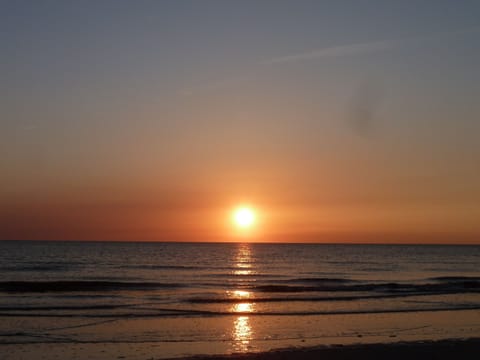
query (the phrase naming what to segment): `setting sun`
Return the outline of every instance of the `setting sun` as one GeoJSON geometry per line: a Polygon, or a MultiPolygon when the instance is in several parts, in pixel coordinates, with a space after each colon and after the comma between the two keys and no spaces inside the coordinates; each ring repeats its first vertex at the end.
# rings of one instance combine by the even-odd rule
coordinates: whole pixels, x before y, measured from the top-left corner
{"type": "Polygon", "coordinates": [[[248,228],[252,226],[254,224],[255,220],[255,211],[248,207],[240,207],[235,210],[233,214],[233,220],[236,225],[241,228],[248,228]]]}

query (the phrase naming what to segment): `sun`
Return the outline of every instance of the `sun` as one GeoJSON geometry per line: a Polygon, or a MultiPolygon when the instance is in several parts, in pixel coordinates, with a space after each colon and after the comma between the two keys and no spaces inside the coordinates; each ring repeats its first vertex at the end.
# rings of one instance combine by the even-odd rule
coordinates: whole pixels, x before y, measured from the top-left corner
{"type": "Polygon", "coordinates": [[[233,220],[236,226],[240,228],[245,228],[243,229],[250,228],[255,222],[255,217],[256,219],[255,213],[253,209],[249,207],[242,206],[234,210],[233,215],[233,220]]]}

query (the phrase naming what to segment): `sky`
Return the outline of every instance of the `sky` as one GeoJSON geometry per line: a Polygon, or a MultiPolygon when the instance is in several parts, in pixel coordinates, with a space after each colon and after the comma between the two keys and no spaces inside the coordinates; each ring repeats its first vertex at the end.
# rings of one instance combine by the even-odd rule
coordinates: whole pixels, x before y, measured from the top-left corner
{"type": "Polygon", "coordinates": [[[326,1],[276,0],[54,1],[0,1],[0,239],[59,240],[335,242],[361,243],[480,243],[480,1],[326,1]],[[231,210],[243,203],[257,210],[257,222],[248,234],[240,234],[231,226],[231,210]]]}

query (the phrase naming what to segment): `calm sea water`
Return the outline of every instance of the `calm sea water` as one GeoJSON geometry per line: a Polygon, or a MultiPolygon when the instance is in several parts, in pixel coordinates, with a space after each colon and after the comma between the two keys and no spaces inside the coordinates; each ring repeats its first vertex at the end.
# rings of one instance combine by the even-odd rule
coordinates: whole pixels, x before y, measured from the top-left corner
{"type": "Polygon", "coordinates": [[[458,295],[477,294],[480,290],[480,246],[422,246],[271,244],[140,243],[22,242],[0,242],[0,304],[2,313],[9,312],[35,311],[42,314],[55,310],[70,316],[183,316],[220,315],[231,312],[266,314],[394,311],[479,306],[477,302],[470,303],[458,295]],[[427,301],[442,296],[442,301],[427,301]],[[422,301],[410,301],[421,296],[422,301]]]}
{"type": "MultiPolygon", "coordinates": [[[[204,336],[188,320],[197,321],[204,318],[220,319],[236,315],[235,321],[250,321],[254,318],[301,316],[307,323],[309,316],[329,316],[333,314],[384,314],[468,309],[480,309],[480,246],[332,245],[297,244],[137,243],[85,242],[7,242],[0,242],[0,317],[37,318],[61,318],[105,321],[123,319],[171,319],[168,331],[154,333],[158,341],[186,341],[204,336]]],[[[0,335],[0,342],[12,341],[12,331],[0,335]]],[[[38,337],[30,339],[25,337],[20,341],[39,341],[38,337]]],[[[121,334],[128,340],[128,329],[121,334]]],[[[284,336],[298,336],[292,332],[284,336]]]]}

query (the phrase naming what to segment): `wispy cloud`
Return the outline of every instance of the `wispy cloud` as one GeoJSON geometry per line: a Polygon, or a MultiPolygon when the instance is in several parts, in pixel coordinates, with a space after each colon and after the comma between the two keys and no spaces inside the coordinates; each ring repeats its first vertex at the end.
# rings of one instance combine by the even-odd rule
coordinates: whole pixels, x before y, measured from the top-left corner
{"type": "Polygon", "coordinates": [[[417,36],[406,38],[392,39],[370,42],[357,43],[335,46],[311,50],[309,51],[275,57],[261,62],[266,65],[275,64],[288,63],[313,59],[320,59],[324,58],[345,56],[363,53],[368,53],[380,51],[404,44],[449,36],[454,36],[471,33],[476,33],[480,31],[480,27],[476,26],[467,28],[435,33],[427,35],[417,36]]]}
{"type": "MultiPolygon", "coordinates": [[[[480,26],[475,26],[453,30],[437,32],[409,37],[382,40],[333,46],[309,50],[309,51],[283,55],[263,60],[256,63],[257,68],[250,68],[249,72],[241,76],[235,76],[204,84],[198,87],[202,92],[212,90],[219,90],[230,87],[254,78],[264,69],[261,65],[268,67],[272,65],[291,63],[313,60],[320,60],[326,58],[331,58],[361,54],[373,53],[395,48],[406,45],[421,44],[426,41],[442,40],[466,34],[475,34],[480,32],[480,26]]],[[[191,96],[201,91],[192,89],[184,89],[180,93],[185,96],[191,96]]]]}
{"type": "Polygon", "coordinates": [[[304,60],[351,55],[361,53],[365,53],[377,51],[389,48],[394,45],[395,41],[391,40],[382,41],[361,43],[360,43],[329,47],[314,50],[306,52],[299,53],[277,57],[264,61],[263,64],[273,64],[286,63],[304,60]]]}

